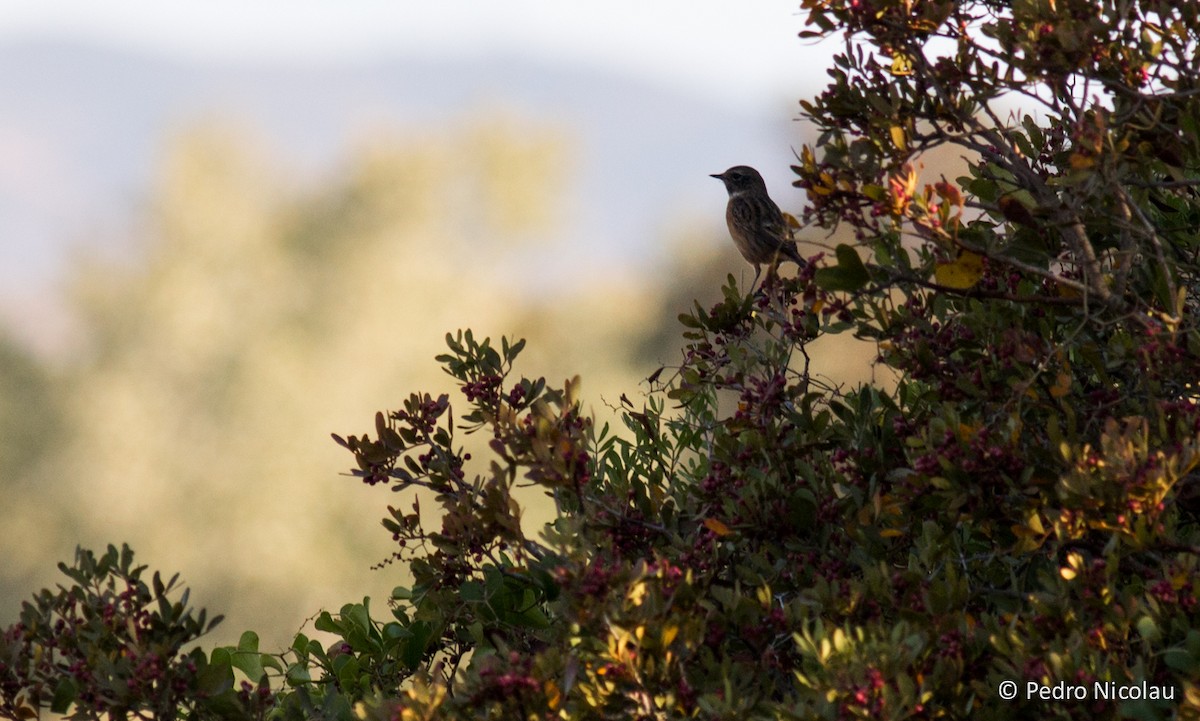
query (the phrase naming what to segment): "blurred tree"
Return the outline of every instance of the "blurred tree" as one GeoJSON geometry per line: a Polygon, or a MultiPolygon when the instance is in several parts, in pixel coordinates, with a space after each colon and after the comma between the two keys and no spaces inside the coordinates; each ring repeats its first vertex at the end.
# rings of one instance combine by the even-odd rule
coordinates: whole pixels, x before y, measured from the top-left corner
{"type": "Polygon", "coordinates": [[[6,336],[0,335],[0,429],[0,482],[4,483],[6,491],[16,492],[15,484],[21,470],[36,464],[50,449],[47,440],[56,436],[61,428],[56,400],[51,392],[52,382],[48,369],[27,353],[6,336]]]}
{"type": "Polygon", "coordinates": [[[626,334],[636,334],[644,318],[608,296],[596,314],[598,286],[583,284],[549,307],[494,270],[511,263],[514,251],[553,237],[565,184],[567,147],[561,132],[513,120],[405,138],[383,134],[365,141],[332,181],[310,188],[286,181],[247,133],[225,126],[202,127],[183,135],[170,147],[141,244],[143,262],[93,262],[80,269],[72,290],[89,336],[66,374],[63,431],[40,486],[52,504],[80,510],[72,533],[30,532],[19,545],[31,560],[46,552],[61,558],[79,538],[99,543],[116,537],[173,560],[206,589],[226,589],[224,601],[240,624],[268,625],[276,640],[296,628],[290,617],[339,597],[381,551],[360,523],[362,494],[348,493],[333,473],[341,459],[327,441],[329,428],[354,427],[375,401],[418,383],[436,386],[441,376],[430,365],[446,328],[469,324],[546,337],[565,325],[587,329],[569,345],[543,354],[547,369],[561,373],[586,365],[597,390],[625,376],[626,334]],[[327,569],[316,585],[308,575],[315,561],[327,569]]]}
{"type": "Polygon", "coordinates": [[[69,512],[52,510],[43,502],[33,469],[54,463],[62,437],[63,423],[60,399],[55,393],[55,375],[39,359],[29,354],[6,336],[0,334],[0,492],[6,500],[5,522],[0,525],[0,548],[11,549],[3,564],[4,570],[0,577],[0,607],[15,607],[25,594],[20,589],[28,586],[36,574],[44,570],[45,562],[38,555],[17,552],[26,546],[29,537],[41,531],[53,533],[69,525],[69,512]]]}

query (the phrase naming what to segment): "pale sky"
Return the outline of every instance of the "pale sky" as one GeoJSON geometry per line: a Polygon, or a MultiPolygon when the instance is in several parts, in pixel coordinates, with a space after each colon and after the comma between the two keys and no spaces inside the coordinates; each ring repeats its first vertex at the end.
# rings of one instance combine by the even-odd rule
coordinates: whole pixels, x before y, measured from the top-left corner
{"type": "Polygon", "coordinates": [[[453,56],[505,52],[631,71],[727,102],[740,103],[784,93],[792,96],[799,85],[814,82],[813,69],[827,67],[828,47],[818,50],[795,36],[804,27],[798,0],[443,0],[105,0],[17,0],[0,3],[0,41],[33,36],[71,37],[134,49],[146,49],[196,60],[278,59],[291,61],[307,58],[316,63],[411,54],[453,56]]]}
{"type": "MultiPolygon", "coordinates": [[[[796,98],[823,85],[836,42],[817,47],[796,37],[805,25],[797,0],[387,0],[0,0],[0,45],[46,41],[114,48],[149,58],[172,58],[191,64],[228,63],[234,67],[275,61],[290,68],[307,63],[317,67],[360,62],[367,65],[389,58],[460,59],[518,57],[545,64],[595,68],[610,76],[631,76],[746,116],[746,131],[679,156],[694,159],[695,188],[686,189],[720,204],[722,195],[706,176],[736,162],[764,165],[767,158],[776,159],[772,181],[786,194],[788,140],[764,153],[748,153],[763,131],[753,118],[777,118],[781,128],[797,115],[796,98]]],[[[8,146],[4,145],[5,118],[0,117],[0,147],[5,147],[16,188],[4,186],[6,176],[0,172],[0,205],[12,210],[0,225],[0,324],[7,316],[17,318],[32,338],[54,324],[23,309],[51,307],[43,296],[73,238],[89,236],[97,205],[107,208],[117,197],[136,197],[139,188],[119,187],[90,156],[84,161],[72,155],[59,164],[29,159],[30,149],[18,145],[38,128],[10,128],[8,146]],[[31,170],[73,170],[78,165],[92,175],[53,178],[37,186],[31,170]],[[66,198],[61,194],[84,183],[94,196],[66,198]]],[[[635,134],[626,145],[634,157],[639,142],[647,142],[624,117],[615,116],[613,126],[635,134]]],[[[59,157],[79,149],[52,145],[41,148],[59,157]]],[[[597,210],[602,218],[636,214],[597,210]]],[[[2,72],[19,75],[24,70],[13,65],[2,72]]],[[[723,227],[717,212],[714,227],[723,227]]]]}

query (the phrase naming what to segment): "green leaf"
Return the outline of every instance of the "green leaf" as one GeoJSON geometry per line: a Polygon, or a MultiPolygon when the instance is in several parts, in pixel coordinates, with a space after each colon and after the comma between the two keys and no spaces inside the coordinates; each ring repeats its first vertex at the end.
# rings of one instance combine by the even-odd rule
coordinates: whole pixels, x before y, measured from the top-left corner
{"type": "Polygon", "coordinates": [[[333,619],[332,615],[328,612],[321,612],[314,623],[314,626],[317,630],[340,635],[343,633],[343,625],[333,619]]]}
{"type": "Polygon", "coordinates": [[[1015,131],[1011,135],[1015,144],[1025,158],[1035,158],[1039,155],[1039,151],[1025,134],[1015,131]]]}
{"type": "Polygon", "coordinates": [[[311,683],[312,677],[307,665],[300,663],[295,663],[288,668],[285,677],[288,684],[292,686],[299,686],[311,683]]]}
{"type": "Polygon", "coordinates": [[[59,714],[65,714],[74,702],[78,692],[77,686],[72,678],[68,676],[60,678],[56,686],[51,700],[50,709],[52,713],[59,714]]]}
{"type": "Polygon", "coordinates": [[[506,360],[511,361],[517,358],[524,348],[526,344],[526,341],[523,337],[511,345],[505,353],[506,360]]]}
{"type": "Polygon", "coordinates": [[[1152,617],[1148,616],[1142,616],[1136,622],[1135,626],[1139,634],[1150,643],[1156,643],[1161,640],[1162,634],[1158,625],[1152,617]]]}
{"type": "Polygon", "coordinates": [[[520,615],[521,625],[532,628],[539,629],[545,629],[550,627],[550,620],[542,609],[537,606],[530,606],[520,615]]]}
{"type": "Polygon", "coordinates": [[[293,651],[300,655],[306,655],[310,641],[307,636],[299,632],[295,637],[291,647],[293,651]]]}
{"type": "Polygon", "coordinates": [[[1026,131],[1029,141],[1036,149],[1040,149],[1045,146],[1045,138],[1041,129],[1030,115],[1025,115],[1022,120],[1022,125],[1026,131]]]}
{"type": "Polygon", "coordinates": [[[1164,650],[1163,655],[1164,663],[1169,667],[1186,675],[1192,675],[1200,671],[1200,661],[1185,650],[1181,648],[1172,648],[1164,650]]]}
{"type": "Polygon", "coordinates": [[[344,689],[356,692],[360,690],[359,678],[360,670],[360,664],[357,658],[351,655],[340,655],[334,659],[334,671],[340,685],[344,689]]]}
{"type": "Polygon", "coordinates": [[[405,645],[401,660],[410,670],[415,670],[420,663],[432,634],[432,629],[428,623],[423,621],[418,621],[409,626],[412,636],[405,645]]]}
{"type": "Polygon", "coordinates": [[[546,600],[552,602],[556,600],[560,593],[559,585],[552,574],[540,567],[535,567],[530,568],[530,576],[534,582],[541,591],[546,600]]]}
{"type": "Polygon", "coordinates": [[[232,658],[228,648],[214,648],[208,663],[199,669],[197,680],[197,689],[209,696],[216,696],[233,688],[234,680],[232,658]]]}
{"type": "Polygon", "coordinates": [[[484,585],[477,581],[468,581],[461,584],[459,591],[459,596],[465,602],[472,603],[481,602],[484,598],[484,585]]]}
{"type": "Polygon", "coordinates": [[[254,631],[246,631],[241,636],[237,647],[239,651],[257,652],[259,649],[259,637],[254,631]]]}
{"type": "Polygon", "coordinates": [[[231,659],[231,665],[245,674],[248,679],[256,683],[260,681],[265,675],[264,665],[262,660],[263,655],[256,652],[242,651],[237,651],[232,654],[231,659]]]}
{"type": "Polygon", "coordinates": [[[816,274],[816,281],[818,286],[826,290],[835,291],[855,291],[862,287],[870,280],[870,276],[857,251],[851,246],[844,244],[839,244],[836,250],[836,256],[839,264],[835,267],[819,269],[816,274]]]}
{"type": "Polygon", "coordinates": [[[1193,629],[1189,631],[1185,639],[1185,646],[1189,654],[1200,663],[1200,630],[1193,629]]]}
{"type": "Polygon", "coordinates": [[[860,188],[863,195],[869,199],[876,202],[883,202],[887,197],[887,192],[885,188],[879,185],[871,184],[865,184],[860,188]]]}

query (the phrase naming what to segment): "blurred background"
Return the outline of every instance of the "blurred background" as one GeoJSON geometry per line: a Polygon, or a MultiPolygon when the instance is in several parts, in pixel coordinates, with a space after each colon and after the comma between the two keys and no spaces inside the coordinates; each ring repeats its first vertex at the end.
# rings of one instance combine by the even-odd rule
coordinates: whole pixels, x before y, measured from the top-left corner
{"type": "MultiPolygon", "coordinates": [[[[448,332],[471,327],[477,336],[524,336],[530,341],[518,371],[555,382],[580,373],[589,406],[603,421],[623,391],[636,401],[648,374],[679,359],[678,313],[715,301],[728,272],[749,283],[753,271],[734,252],[724,227],[725,190],[710,175],[737,163],[758,166],[781,207],[799,214],[804,197],[790,186],[789,163],[810,134],[796,119],[799,99],[821,90],[833,48],[801,42],[802,19],[796,1],[660,0],[457,2],[295,0],[21,1],[0,5],[0,489],[6,505],[0,529],[0,626],[15,621],[22,598],[61,579],[54,563],[71,558],[76,545],[132,544],[140,562],[184,576],[194,603],[229,617],[214,640],[227,643],[248,627],[264,635],[264,649],[282,646],[314,613],[371,595],[381,607],[400,570],[371,571],[393,548],[378,519],[402,498],[344,475],[354,459],[328,437],[372,430],[374,412],[398,407],[409,392],[452,390],[434,360],[448,332]]],[[[851,385],[871,377],[868,360],[836,338],[817,355],[820,371],[851,385]]]]}

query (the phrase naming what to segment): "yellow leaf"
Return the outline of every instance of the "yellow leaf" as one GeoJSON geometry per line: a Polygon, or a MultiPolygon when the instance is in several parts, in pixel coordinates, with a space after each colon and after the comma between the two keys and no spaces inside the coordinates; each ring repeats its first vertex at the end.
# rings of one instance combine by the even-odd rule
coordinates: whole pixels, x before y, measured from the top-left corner
{"type": "Polygon", "coordinates": [[[1055,384],[1048,390],[1052,398],[1060,398],[1066,395],[1070,392],[1071,382],[1071,376],[1065,372],[1061,371],[1057,375],[1055,384]]]}
{"type": "Polygon", "coordinates": [[[816,164],[815,161],[815,156],[811,147],[807,145],[803,145],[801,153],[801,161],[805,168],[806,169],[814,169],[816,164]]]}
{"type": "Polygon", "coordinates": [[[551,710],[557,709],[561,701],[561,694],[556,684],[551,680],[547,680],[544,684],[544,695],[548,705],[551,710]]]}
{"type": "Polygon", "coordinates": [[[890,71],[893,76],[907,76],[913,74],[913,70],[912,59],[908,56],[899,52],[894,52],[890,71]]]}
{"type": "Polygon", "coordinates": [[[1035,512],[1032,512],[1027,520],[1027,524],[1030,530],[1037,534],[1042,535],[1046,533],[1039,514],[1035,512]]]}
{"type": "Polygon", "coordinates": [[[1057,283],[1056,286],[1057,296],[1065,298],[1077,298],[1082,297],[1082,294],[1078,288],[1062,283],[1057,283]]]}
{"type": "Polygon", "coordinates": [[[796,230],[802,228],[801,223],[791,214],[783,211],[782,215],[789,230],[796,230]]]}
{"type": "Polygon", "coordinates": [[[1072,170],[1081,170],[1090,168],[1095,165],[1095,159],[1092,157],[1075,151],[1069,158],[1069,164],[1072,170]]]}
{"type": "Polygon", "coordinates": [[[704,520],[703,525],[711,532],[720,537],[724,537],[732,534],[733,532],[728,526],[719,520],[712,518],[708,518],[704,520]]]}
{"type": "Polygon", "coordinates": [[[903,532],[897,529],[885,529],[880,532],[880,536],[886,538],[899,537],[903,535],[903,532]]]}
{"type": "Polygon", "coordinates": [[[963,251],[956,260],[938,263],[935,268],[935,278],[939,284],[953,289],[964,290],[973,287],[979,280],[983,273],[983,262],[981,256],[970,251],[963,251]]]}
{"type": "Polygon", "coordinates": [[[640,606],[647,595],[647,589],[644,582],[638,582],[632,586],[627,593],[627,600],[634,606],[640,606]]]}
{"type": "Polygon", "coordinates": [[[662,644],[664,647],[668,647],[678,635],[679,627],[676,625],[667,625],[662,632],[662,644]]]}
{"type": "Polygon", "coordinates": [[[901,151],[905,151],[907,148],[906,134],[903,127],[898,125],[894,125],[890,127],[890,134],[893,144],[901,151]]]}
{"type": "Polygon", "coordinates": [[[1031,551],[1039,547],[1045,534],[1040,534],[1027,526],[1018,524],[1010,526],[1010,530],[1018,539],[1016,544],[1014,544],[1013,550],[1022,552],[1031,551]]]}

